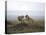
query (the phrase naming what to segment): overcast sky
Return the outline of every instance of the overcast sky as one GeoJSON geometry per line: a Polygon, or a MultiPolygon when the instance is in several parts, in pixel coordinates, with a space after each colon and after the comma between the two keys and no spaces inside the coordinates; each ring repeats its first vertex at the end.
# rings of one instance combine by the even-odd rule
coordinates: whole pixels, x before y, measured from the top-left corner
{"type": "Polygon", "coordinates": [[[28,1],[24,0],[7,0],[7,13],[8,17],[10,14],[10,16],[15,15],[13,16],[18,15],[26,15],[26,14],[34,16],[44,16],[44,3],[39,0],[38,1],[36,0],[35,1],[31,0],[26,0],[28,1]]]}

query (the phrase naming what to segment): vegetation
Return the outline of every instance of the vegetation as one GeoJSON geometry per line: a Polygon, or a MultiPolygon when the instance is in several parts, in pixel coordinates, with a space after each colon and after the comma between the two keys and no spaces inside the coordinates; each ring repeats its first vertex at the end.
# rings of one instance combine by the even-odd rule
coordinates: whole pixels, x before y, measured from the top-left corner
{"type": "Polygon", "coordinates": [[[24,19],[24,16],[19,16],[18,15],[17,20],[13,21],[15,22],[7,21],[7,32],[8,34],[15,33],[21,33],[34,32],[44,32],[44,20],[34,20],[30,17],[27,15],[26,15],[24,19]]]}

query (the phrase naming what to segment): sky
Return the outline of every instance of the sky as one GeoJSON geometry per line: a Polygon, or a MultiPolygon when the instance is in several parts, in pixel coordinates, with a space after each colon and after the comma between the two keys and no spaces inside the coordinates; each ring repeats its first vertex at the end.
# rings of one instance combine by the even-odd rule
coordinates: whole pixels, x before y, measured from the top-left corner
{"type": "Polygon", "coordinates": [[[38,0],[32,1],[34,0],[7,0],[7,16],[13,16],[24,15],[28,14],[30,16],[44,16],[44,2],[40,0],[36,1],[38,0]]]}

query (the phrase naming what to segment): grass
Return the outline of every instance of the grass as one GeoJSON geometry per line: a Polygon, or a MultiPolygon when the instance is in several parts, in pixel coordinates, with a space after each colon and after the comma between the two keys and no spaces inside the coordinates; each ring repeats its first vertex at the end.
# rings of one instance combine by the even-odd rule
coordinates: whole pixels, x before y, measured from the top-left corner
{"type": "MultiPolygon", "coordinates": [[[[24,20],[25,22],[24,21],[22,25],[21,22],[17,20],[13,22],[12,21],[9,25],[7,22],[7,32],[8,34],[17,33],[24,33],[35,32],[44,32],[44,20],[34,20],[32,24],[31,21],[28,21],[24,20]],[[17,26],[18,29],[16,29],[17,26]],[[26,25],[27,23],[27,27],[26,25]],[[19,26],[20,24],[20,28],[19,26]],[[24,25],[25,25],[25,26],[24,27],[24,25]]],[[[9,22],[10,22],[10,21],[9,20],[9,22]]]]}

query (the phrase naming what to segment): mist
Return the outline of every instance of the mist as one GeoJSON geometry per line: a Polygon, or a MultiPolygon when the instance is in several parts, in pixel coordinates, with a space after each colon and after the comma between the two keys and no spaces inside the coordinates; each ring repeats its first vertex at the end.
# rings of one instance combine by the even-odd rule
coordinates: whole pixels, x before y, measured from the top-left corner
{"type": "Polygon", "coordinates": [[[13,19],[14,17],[14,19],[18,16],[25,15],[23,16],[27,15],[31,16],[33,18],[41,18],[39,19],[43,18],[42,19],[44,18],[44,3],[36,2],[24,1],[19,1],[11,0],[13,1],[8,1],[7,4],[7,19],[11,19],[9,18],[13,19]]]}

